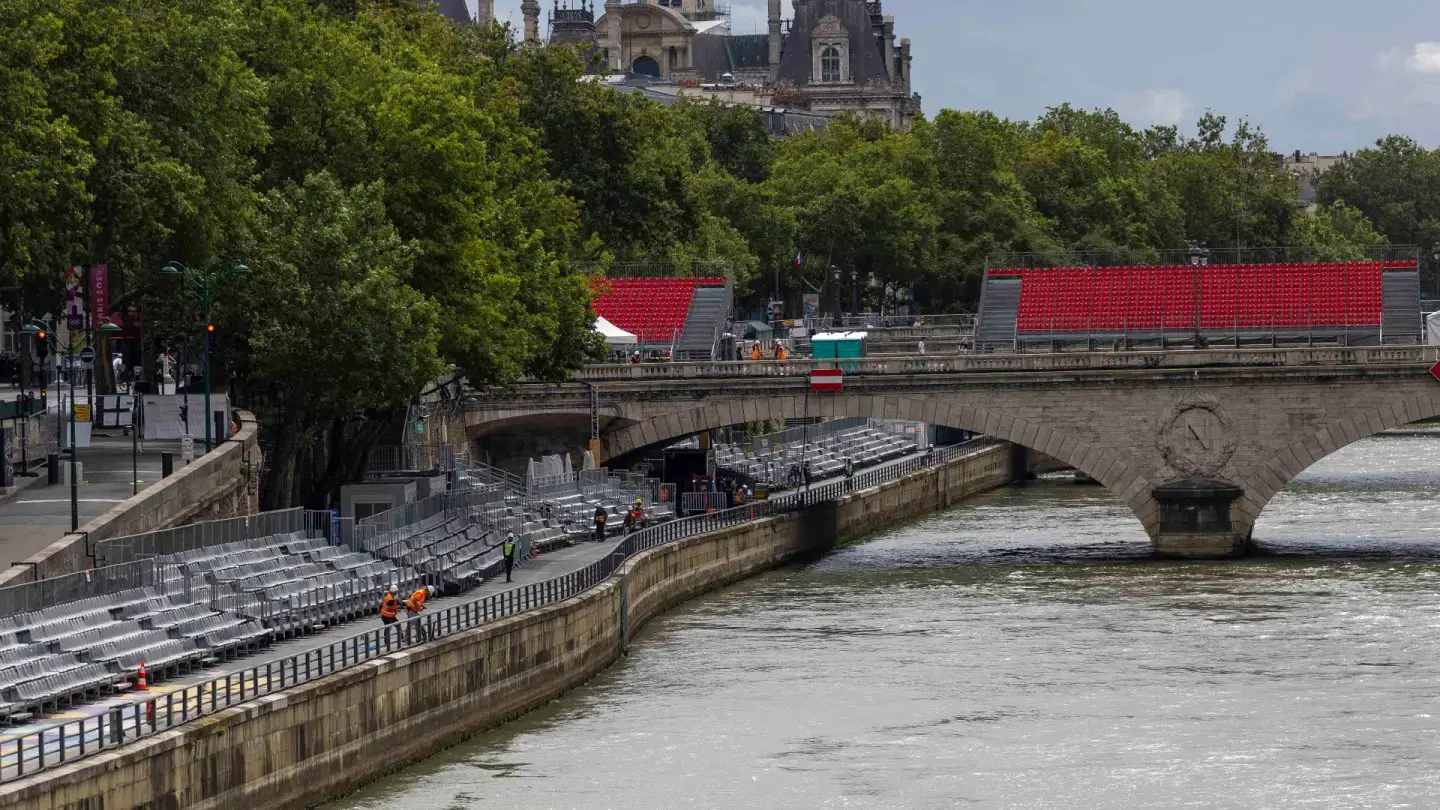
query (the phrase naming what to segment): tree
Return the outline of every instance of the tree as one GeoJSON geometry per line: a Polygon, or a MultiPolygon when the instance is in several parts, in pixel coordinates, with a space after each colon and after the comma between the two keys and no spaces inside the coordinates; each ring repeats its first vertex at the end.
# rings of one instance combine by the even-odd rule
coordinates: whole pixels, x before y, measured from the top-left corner
{"type": "Polygon", "coordinates": [[[248,332],[249,365],[255,373],[280,383],[274,431],[275,447],[262,489],[262,504],[269,509],[300,503],[324,509],[333,486],[357,478],[378,433],[388,425],[392,411],[405,405],[444,369],[438,353],[440,308],[404,282],[412,273],[419,248],[402,240],[387,216],[380,183],[344,189],[331,175],[320,173],[307,177],[304,184],[270,192],[261,203],[247,250],[253,268],[224,300],[223,326],[248,332]],[[322,472],[312,480],[306,458],[317,459],[322,472]]]}
{"type": "Polygon", "coordinates": [[[1313,216],[1302,216],[1294,219],[1285,242],[1286,247],[1295,248],[1295,253],[1313,261],[1352,261],[1374,256],[1373,251],[1366,250],[1388,244],[1386,237],[1376,231],[1371,223],[1358,208],[1346,205],[1343,201],[1338,200],[1328,205],[1319,207],[1313,216]]]}
{"type": "Polygon", "coordinates": [[[1435,256],[1440,252],[1440,151],[1427,150],[1408,137],[1392,135],[1377,141],[1374,147],[1360,150],[1319,176],[1317,183],[1317,202],[1326,207],[1342,202],[1356,208],[1392,243],[1414,245],[1420,248],[1422,274],[1426,290],[1436,290],[1440,272],[1435,256]]]}

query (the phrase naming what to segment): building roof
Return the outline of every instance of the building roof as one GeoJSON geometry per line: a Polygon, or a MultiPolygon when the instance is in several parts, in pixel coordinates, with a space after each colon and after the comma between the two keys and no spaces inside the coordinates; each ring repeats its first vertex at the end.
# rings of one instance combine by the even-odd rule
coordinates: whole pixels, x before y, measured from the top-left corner
{"type": "Polygon", "coordinates": [[[889,79],[889,74],[878,39],[875,34],[870,12],[865,0],[797,0],[790,34],[786,39],[780,66],[780,76],[798,86],[810,84],[811,62],[811,33],[824,17],[833,16],[844,26],[848,34],[850,53],[851,82],[855,85],[866,85],[874,78],[889,79]]]}
{"type": "Polygon", "coordinates": [[[469,23],[473,21],[465,0],[431,0],[431,2],[441,14],[457,22],[469,23]]]}

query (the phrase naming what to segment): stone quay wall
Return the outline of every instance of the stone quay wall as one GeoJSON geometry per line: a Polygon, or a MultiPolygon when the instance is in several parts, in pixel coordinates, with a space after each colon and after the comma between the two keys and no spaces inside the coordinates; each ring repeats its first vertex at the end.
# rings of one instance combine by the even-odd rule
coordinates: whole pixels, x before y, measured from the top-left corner
{"type": "Polygon", "coordinates": [[[863,535],[1012,481],[1010,448],[1001,446],[797,513],[739,525],[642,552],[625,563],[609,581],[573,598],[361,665],[310,684],[261,698],[129,745],[0,788],[0,807],[77,810],[266,808],[305,807],[341,795],[408,763],[425,758],[460,738],[489,729],[554,699],[598,673],[625,651],[632,635],[643,623],[685,600],[786,563],[824,552],[841,539],[863,535]]]}

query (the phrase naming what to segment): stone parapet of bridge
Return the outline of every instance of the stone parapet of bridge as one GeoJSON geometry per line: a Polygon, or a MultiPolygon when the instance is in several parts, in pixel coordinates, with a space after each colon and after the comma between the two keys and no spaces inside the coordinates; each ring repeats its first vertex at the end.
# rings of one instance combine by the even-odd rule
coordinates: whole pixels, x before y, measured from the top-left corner
{"type": "Polygon", "coordinates": [[[715,428],[779,419],[862,417],[921,421],[995,436],[1052,456],[1097,480],[1130,507],[1162,551],[1205,557],[1207,547],[1188,532],[1183,543],[1168,549],[1153,488],[1194,477],[1227,481],[1244,491],[1230,507],[1231,529],[1216,536],[1211,553],[1230,553],[1242,548],[1264,506],[1300,472],[1337,449],[1386,429],[1440,416],[1440,383],[1428,373],[1440,354],[1434,346],[1284,348],[934,356],[841,361],[846,373],[844,391],[824,394],[809,391],[808,373],[816,361],[676,363],[586,367],[577,375],[584,380],[560,385],[525,385],[476,397],[465,415],[467,433],[478,439],[499,425],[589,424],[591,388],[596,390],[605,457],[612,460],[715,428]]]}

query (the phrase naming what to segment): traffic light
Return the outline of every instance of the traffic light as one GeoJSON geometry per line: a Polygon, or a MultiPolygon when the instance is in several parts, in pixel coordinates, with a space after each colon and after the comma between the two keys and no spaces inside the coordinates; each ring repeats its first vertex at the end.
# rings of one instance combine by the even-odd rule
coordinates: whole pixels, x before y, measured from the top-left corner
{"type": "Polygon", "coordinates": [[[36,335],[36,345],[35,349],[38,357],[43,360],[48,354],[49,350],[48,333],[44,331],[39,331],[36,335]]]}
{"type": "Polygon", "coordinates": [[[215,333],[215,327],[213,323],[211,323],[206,326],[207,333],[215,333]]]}

